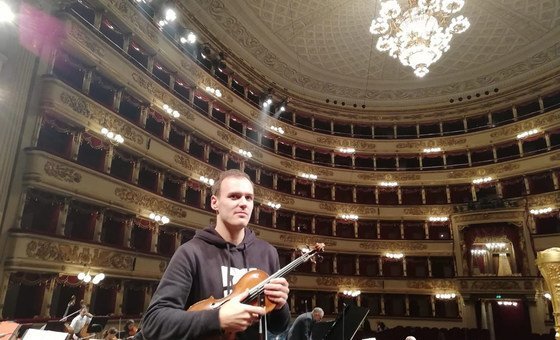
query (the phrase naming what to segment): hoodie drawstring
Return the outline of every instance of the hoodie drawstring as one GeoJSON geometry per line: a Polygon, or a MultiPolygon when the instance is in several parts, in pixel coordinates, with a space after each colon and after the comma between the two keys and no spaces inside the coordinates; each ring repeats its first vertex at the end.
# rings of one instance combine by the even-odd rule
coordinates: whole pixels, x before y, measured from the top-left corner
{"type": "Polygon", "coordinates": [[[231,294],[232,290],[231,271],[231,256],[229,243],[226,243],[227,250],[228,256],[227,278],[227,293],[228,295],[231,294]]]}

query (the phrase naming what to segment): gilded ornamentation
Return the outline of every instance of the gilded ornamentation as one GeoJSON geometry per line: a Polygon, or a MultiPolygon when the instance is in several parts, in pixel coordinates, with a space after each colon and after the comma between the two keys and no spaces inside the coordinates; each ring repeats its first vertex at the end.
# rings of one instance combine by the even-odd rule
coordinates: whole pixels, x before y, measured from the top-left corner
{"type": "Polygon", "coordinates": [[[117,187],[114,192],[117,197],[123,201],[131,203],[143,208],[159,212],[167,214],[165,215],[181,218],[185,218],[187,215],[186,210],[177,205],[168,202],[154,195],[141,193],[140,191],[129,189],[125,187],[117,187]]]}
{"type": "Polygon", "coordinates": [[[547,125],[560,121],[560,112],[553,112],[553,113],[541,115],[535,118],[529,119],[501,128],[494,132],[489,135],[493,138],[500,137],[507,137],[514,136],[522,132],[533,129],[541,129],[547,125]]]}
{"type": "Polygon", "coordinates": [[[373,288],[383,288],[383,280],[378,280],[369,278],[347,277],[321,276],[316,278],[317,286],[339,287],[341,288],[348,287],[373,288]]]}
{"type": "Polygon", "coordinates": [[[333,171],[325,169],[321,167],[315,167],[298,163],[291,161],[281,161],[281,165],[285,168],[296,172],[307,173],[311,173],[316,175],[328,177],[332,177],[334,175],[333,171]]]}
{"type": "Polygon", "coordinates": [[[135,26],[138,30],[136,34],[140,33],[145,34],[149,37],[151,41],[157,44],[159,43],[159,32],[154,29],[153,25],[142,16],[137,9],[132,6],[128,1],[124,0],[106,0],[111,6],[115,8],[125,17],[126,21],[130,23],[135,26]]]}
{"type": "Polygon", "coordinates": [[[327,246],[336,246],[337,242],[336,241],[317,236],[309,236],[298,234],[300,235],[288,234],[280,234],[280,240],[286,243],[289,243],[295,245],[313,245],[317,243],[323,243],[327,246]]]}
{"type": "Polygon", "coordinates": [[[550,192],[552,193],[547,193],[534,196],[535,195],[528,196],[527,201],[528,201],[528,205],[532,208],[536,207],[553,205],[560,204],[560,192],[550,192]]]}
{"type": "Polygon", "coordinates": [[[289,284],[289,285],[293,285],[297,284],[298,280],[298,277],[295,275],[288,275],[285,277],[289,284]]]}
{"type": "Polygon", "coordinates": [[[321,136],[317,138],[316,142],[322,145],[334,148],[341,147],[352,147],[361,151],[375,150],[376,144],[372,142],[369,142],[357,139],[341,138],[332,137],[326,136],[321,136]]]}
{"type": "Polygon", "coordinates": [[[44,166],[44,170],[47,175],[55,178],[62,181],[72,183],[81,183],[82,175],[73,168],[48,160],[47,161],[44,166]]]}
{"type": "Polygon", "coordinates": [[[483,212],[453,217],[453,222],[457,224],[469,224],[473,222],[484,223],[490,220],[505,220],[507,221],[520,220],[524,219],[524,211],[512,211],[502,212],[498,211],[496,212],[483,212]]]}
{"type": "Polygon", "coordinates": [[[84,98],[72,95],[63,91],[60,95],[61,102],[65,104],[71,108],[74,112],[78,113],[87,118],[91,118],[91,113],[88,106],[88,102],[84,98]]]}
{"type": "Polygon", "coordinates": [[[292,205],[296,202],[295,201],[294,199],[287,196],[288,195],[278,194],[277,192],[270,190],[264,189],[261,187],[256,187],[254,188],[255,194],[255,196],[258,197],[261,202],[270,201],[271,201],[283,204],[283,205],[288,204],[292,205]]]}
{"type": "Polygon", "coordinates": [[[436,207],[417,207],[405,208],[404,210],[404,214],[407,215],[448,215],[452,213],[453,212],[453,208],[449,206],[438,206],[436,207]]]}
{"type": "Polygon", "coordinates": [[[133,73],[132,74],[132,79],[140,86],[145,89],[151,94],[158,99],[162,100],[163,102],[165,96],[164,91],[161,91],[156,83],[152,81],[148,78],[142,75],[135,72],[133,73]]]}
{"type": "Polygon", "coordinates": [[[550,158],[551,161],[559,161],[560,159],[560,153],[555,153],[557,154],[552,155],[550,158]]]}
{"type": "Polygon", "coordinates": [[[330,203],[326,202],[322,202],[319,204],[319,208],[333,213],[340,212],[350,213],[354,213],[362,215],[376,215],[378,212],[378,207],[374,206],[364,206],[360,205],[360,206],[344,204],[330,203]]]}
{"type": "Polygon", "coordinates": [[[65,104],[75,112],[99,124],[100,125],[120,134],[128,141],[132,141],[142,146],[144,142],[144,136],[135,128],[128,123],[121,119],[116,118],[111,112],[95,104],[90,102],[84,98],[67,92],[62,92],[60,95],[61,102],[65,104]]]}
{"type": "Polygon", "coordinates": [[[472,281],[462,281],[462,284],[466,283],[467,287],[462,287],[471,290],[493,291],[516,290],[520,290],[521,288],[520,282],[516,280],[476,280],[472,281]],[[467,286],[470,282],[470,287],[467,286]]]}
{"type": "Polygon", "coordinates": [[[363,242],[359,244],[360,248],[368,250],[381,251],[399,251],[422,250],[427,249],[427,245],[421,242],[407,241],[379,241],[363,242]]]}
{"type": "Polygon", "coordinates": [[[557,332],[560,332],[560,248],[554,247],[538,252],[536,262],[551,295],[551,299],[555,321],[555,328],[557,332]]]}
{"type": "Polygon", "coordinates": [[[420,150],[424,148],[439,147],[447,147],[460,145],[464,145],[466,142],[466,138],[462,138],[452,137],[453,138],[432,139],[428,139],[420,141],[409,141],[397,143],[396,146],[397,149],[409,149],[420,150]]]}
{"type": "Polygon", "coordinates": [[[82,29],[76,22],[70,21],[70,28],[67,34],[72,37],[84,46],[94,55],[99,59],[103,59],[105,56],[105,50],[92,38],[93,36],[82,29]]]}
{"type": "Polygon", "coordinates": [[[134,265],[135,257],[120,253],[115,251],[96,248],[91,248],[63,242],[56,242],[37,240],[33,240],[28,243],[26,249],[26,255],[30,258],[34,258],[43,261],[84,265],[123,270],[134,270],[134,265]]]}
{"type": "Polygon", "coordinates": [[[218,178],[219,172],[216,170],[197,160],[178,154],[177,153],[174,157],[175,162],[183,167],[188,170],[194,173],[199,175],[204,174],[211,178],[218,178]]]}
{"type": "Polygon", "coordinates": [[[515,170],[519,168],[519,163],[512,163],[510,164],[502,164],[490,166],[482,168],[463,170],[459,170],[448,172],[447,178],[468,178],[481,177],[490,175],[494,175],[509,172],[515,170]]]}
{"type": "Polygon", "coordinates": [[[252,153],[254,157],[258,158],[262,158],[263,156],[262,152],[250,144],[245,142],[244,140],[232,133],[221,130],[217,130],[217,134],[226,144],[240,148],[241,148],[252,153]]]}
{"type": "Polygon", "coordinates": [[[420,180],[421,176],[419,174],[401,173],[360,173],[357,178],[372,181],[402,181],[400,182],[409,181],[420,180]]]}
{"type": "Polygon", "coordinates": [[[442,290],[447,290],[456,289],[455,281],[450,280],[407,280],[407,287],[410,288],[419,289],[442,290]]]}

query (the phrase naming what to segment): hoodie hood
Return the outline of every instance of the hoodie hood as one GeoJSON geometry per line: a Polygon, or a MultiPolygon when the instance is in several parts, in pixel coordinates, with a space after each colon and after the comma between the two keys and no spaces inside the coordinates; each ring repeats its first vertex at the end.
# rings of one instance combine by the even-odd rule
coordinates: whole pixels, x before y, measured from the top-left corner
{"type": "Polygon", "coordinates": [[[239,245],[235,245],[224,240],[221,235],[216,232],[215,228],[211,226],[204,229],[196,231],[194,238],[199,239],[218,248],[226,248],[232,251],[243,251],[253,244],[256,239],[254,232],[248,228],[244,229],[245,233],[243,241],[239,245]]]}

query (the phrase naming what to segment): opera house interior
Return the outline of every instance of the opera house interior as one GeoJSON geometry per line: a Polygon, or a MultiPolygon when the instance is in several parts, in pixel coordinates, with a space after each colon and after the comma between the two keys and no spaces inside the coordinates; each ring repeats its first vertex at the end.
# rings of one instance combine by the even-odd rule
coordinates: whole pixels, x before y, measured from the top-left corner
{"type": "Polygon", "coordinates": [[[370,310],[355,338],[402,339],[411,334],[417,339],[534,340],[560,339],[560,234],[560,1],[414,0],[330,0],[57,0],[12,0],[0,5],[0,120],[0,269],[0,318],[37,328],[68,313],[71,297],[88,305],[91,313],[119,329],[129,318],[139,323],[175,249],[216,220],[210,204],[211,185],[223,170],[240,169],[254,181],[255,205],[248,228],[277,248],[282,267],[318,242],[326,245],[319,261],[304,263],[285,276],[290,285],[289,303],[292,319],[319,306],[325,311],[325,320],[334,320],[350,304],[370,310]],[[377,332],[376,322],[384,323],[388,329],[377,332]]]}

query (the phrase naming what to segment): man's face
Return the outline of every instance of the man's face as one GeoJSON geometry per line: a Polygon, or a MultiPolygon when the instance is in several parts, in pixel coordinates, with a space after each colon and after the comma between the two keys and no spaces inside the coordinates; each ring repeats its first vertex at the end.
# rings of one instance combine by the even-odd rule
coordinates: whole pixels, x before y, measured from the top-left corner
{"type": "Polygon", "coordinates": [[[82,308],[80,311],[80,316],[82,316],[86,315],[87,311],[85,308],[82,308]]]}
{"type": "Polygon", "coordinates": [[[253,200],[254,196],[254,191],[251,182],[245,178],[241,177],[227,177],[222,181],[218,195],[211,197],[211,207],[218,212],[217,217],[217,223],[223,223],[226,228],[231,229],[240,230],[247,226],[250,219],[254,204],[253,200]]]}
{"type": "Polygon", "coordinates": [[[315,313],[312,313],[313,320],[317,322],[321,320],[323,316],[321,313],[313,312],[315,313]]]}

